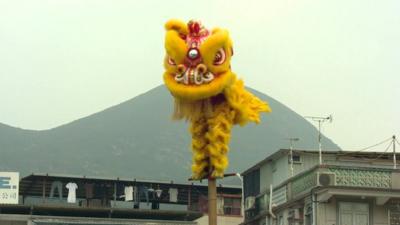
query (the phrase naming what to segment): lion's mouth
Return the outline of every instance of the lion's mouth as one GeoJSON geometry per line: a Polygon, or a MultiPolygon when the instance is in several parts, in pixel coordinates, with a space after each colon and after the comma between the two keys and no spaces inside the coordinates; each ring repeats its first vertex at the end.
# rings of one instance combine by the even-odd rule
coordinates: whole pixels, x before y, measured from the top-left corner
{"type": "Polygon", "coordinates": [[[213,73],[209,72],[205,67],[201,66],[197,66],[196,68],[192,67],[187,68],[185,67],[178,67],[178,73],[175,74],[175,81],[186,85],[201,85],[206,83],[210,83],[215,77],[213,73]]]}

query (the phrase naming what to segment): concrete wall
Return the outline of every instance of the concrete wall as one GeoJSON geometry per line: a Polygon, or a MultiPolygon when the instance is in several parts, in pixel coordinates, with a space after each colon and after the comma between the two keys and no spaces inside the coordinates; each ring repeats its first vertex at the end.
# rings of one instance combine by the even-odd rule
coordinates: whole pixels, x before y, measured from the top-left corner
{"type": "Polygon", "coordinates": [[[28,222],[27,216],[23,215],[19,215],[5,214],[1,214],[0,212],[0,225],[29,225],[28,222]]]}
{"type": "Polygon", "coordinates": [[[17,221],[10,221],[0,220],[0,224],[3,225],[27,225],[27,222],[17,221]]]}
{"type": "Polygon", "coordinates": [[[286,180],[290,177],[288,160],[287,156],[283,156],[283,157],[277,159],[272,162],[267,163],[261,166],[260,169],[260,193],[262,193],[270,189],[270,187],[271,183],[274,187],[280,184],[286,180]]]}
{"type": "Polygon", "coordinates": [[[273,173],[272,176],[273,176],[272,180],[272,184],[274,187],[280,184],[286,180],[290,177],[289,170],[288,156],[283,156],[275,161],[276,169],[273,173]]]}
{"type": "MultiPolygon", "coordinates": [[[[233,216],[218,216],[217,219],[217,224],[220,225],[237,225],[243,222],[243,217],[233,216]]],[[[208,225],[208,215],[206,215],[195,221],[199,224],[197,225],[208,225]]]]}
{"type": "MultiPolygon", "coordinates": [[[[318,154],[311,154],[304,153],[300,154],[301,159],[301,163],[294,163],[293,165],[294,171],[294,175],[296,175],[302,172],[310,169],[315,166],[319,164],[319,158],[318,154]]],[[[330,158],[332,158],[332,156],[323,156],[323,158],[324,162],[330,158]]]]}
{"type": "Polygon", "coordinates": [[[260,169],[260,193],[262,193],[269,189],[269,187],[272,182],[272,167],[270,163],[268,164],[264,164],[260,169]]]}
{"type": "MultiPolygon", "coordinates": [[[[317,217],[317,225],[339,225],[338,216],[338,205],[340,201],[360,203],[365,203],[369,204],[370,212],[369,211],[370,217],[369,225],[388,225],[388,211],[385,206],[380,205],[376,205],[373,200],[366,200],[354,199],[354,201],[342,199],[340,200],[333,198],[329,202],[321,203],[317,203],[317,209],[316,213],[317,217]]],[[[278,224],[278,220],[281,215],[283,218],[282,225],[288,225],[288,219],[289,209],[286,208],[279,211],[274,214],[278,217],[272,224],[274,225],[278,224]]],[[[311,199],[307,198],[304,201],[304,205],[303,212],[306,212],[306,207],[311,203],[311,199]]],[[[260,224],[266,220],[260,219],[260,224]]],[[[205,225],[208,223],[203,223],[205,225]]]]}
{"type": "Polygon", "coordinates": [[[130,225],[134,224],[149,225],[154,225],[158,224],[167,225],[178,225],[176,224],[185,225],[196,225],[196,222],[186,221],[170,221],[152,220],[130,219],[108,218],[84,217],[70,217],[50,216],[46,216],[11,214],[0,214],[0,225],[24,225],[47,224],[53,223],[56,224],[107,224],[130,225]]]}
{"type": "Polygon", "coordinates": [[[340,224],[336,223],[337,219],[337,203],[336,199],[333,198],[332,200],[326,203],[318,203],[317,214],[317,224],[326,225],[324,224],[331,225],[338,225],[340,224]]]}
{"type": "MultiPolygon", "coordinates": [[[[265,164],[260,167],[260,191],[261,193],[265,191],[269,190],[271,184],[275,187],[291,177],[290,165],[288,155],[284,155],[273,162],[269,162],[265,164]]],[[[318,154],[314,154],[300,153],[301,163],[293,163],[294,175],[296,175],[315,166],[319,164],[319,158],[318,154]]],[[[337,158],[333,155],[324,155],[323,158],[324,162],[334,162],[337,158]]]]}
{"type": "Polygon", "coordinates": [[[387,210],[384,206],[380,206],[374,205],[373,208],[373,222],[370,224],[379,225],[385,225],[389,224],[388,221],[388,208],[387,210]]]}
{"type": "MultiPolygon", "coordinates": [[[[318,204],[317,215],[317,219],[318,225],[339,225],[337,212],[338,208],[338,205],[339,201],[334,198],[332,198],[329,202],[325,203],[320,203],[318,204]]],[[[372,225],[385,225],[389,224],[388,221],[388,210],[384,207],[386,206],[379,205],[379,206],[374,203],[370,202],[370,214],[372,213],[372,215],[370,215],[370,223],[372,225]]],[[[349,202],[353,202],[350,199],[349,202]]],[[[358,202],[360,201],[356,201],[354,202],[358,202]]]]}

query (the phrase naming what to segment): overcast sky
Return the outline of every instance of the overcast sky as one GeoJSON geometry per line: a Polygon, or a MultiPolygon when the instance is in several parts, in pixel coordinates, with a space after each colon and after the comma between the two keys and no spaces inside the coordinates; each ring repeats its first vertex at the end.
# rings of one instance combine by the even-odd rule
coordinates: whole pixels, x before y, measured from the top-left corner
{"type": "Polygon", "coordinates": [[[163,44],[164,34],[163,25],[169,18],[199,19],[208,27],[220,26],[229,29],[233,40],[235,53],[232,64],[233,70],[250,86],[276,99],[301,115],[326,116],[333,113],[334,123],[324,125],[324,133],[345,149],[357,149],[374,144],[395,134],[400,135],[400,0],[312,0],[240,1],[226,0],[178,1],[68,0],[38,1],[0,0],[0,123],[22,128],[39,130],[52,128],[92,114],[132,98],[162,84],[162,61],[164,54],[163,44]]]}

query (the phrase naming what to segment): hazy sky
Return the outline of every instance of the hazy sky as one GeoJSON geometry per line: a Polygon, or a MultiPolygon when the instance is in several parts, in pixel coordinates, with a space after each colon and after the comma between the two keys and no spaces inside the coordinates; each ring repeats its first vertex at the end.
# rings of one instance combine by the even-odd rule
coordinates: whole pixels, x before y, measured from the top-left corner
{"type": "Polygon", "coordinates": [[[303,116],[311,115],[322,116],[333,114],[334,122],[324,126],[324,133],[345,149],[358,149],[378,142],[395,134],[400,135],[400,0],[333,0],[217,1],[213,0],[191,1],[177,1],[69,0],[37,1],[0,0],[0,123],[27,129],[49,129],[94,113],[127,100],[162,84],[162,61],[164,54],[163,44],[164,34],[163,25],[170,18],[199,19],[208,27],[220,26],[229,29],[233,40],[235,53],[231,67],[250,86],[278,100],[303,116]]]}

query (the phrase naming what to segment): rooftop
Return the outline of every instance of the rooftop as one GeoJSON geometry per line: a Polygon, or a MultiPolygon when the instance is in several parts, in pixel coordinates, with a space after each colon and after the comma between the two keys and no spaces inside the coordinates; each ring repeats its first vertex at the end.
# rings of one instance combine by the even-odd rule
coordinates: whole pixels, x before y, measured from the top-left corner
{"type": "MultiPolygon", "coordinates": [[[[373,152],[351,151],[342,150],[340,151],[325,151],[325,150],[321,152],[324,155],[335,155],[339,157],[343,157],[343,156],[361,160],[364,159],[373,158],[388,159],[392,160],[393,152],[379,152],[375,151],[373,152]]],[[[241,173],[244,175],[250,172],[259,168],[266,163],[277,159],[289,154],[290,153],[290,149],[279,149],[279,150],[272,154],[268,156],[264,159],[257,163],[253,166],[241,173]]],[[[319,150],[317,150],[292,149],[293,153],[310,154],[319,154],[319,150]]],[[[400,159],[400,153],[396,153],[396,157],[400,159]]]]}
{"type": "MultiPolygon", "coordinates": [[[[55,216],[111,218],[146,219],[150,219],[174,221],[192,221],[202,216],[203,214],[202,206],[204,199],[208,192],[208,187],[204,184],[197,184],[190,182],[184,184],[171,181],[140,180],[132,178],[104,177],[43,173],[33,173],[20,179],[19,186],[19,204],[15,205],[10,205],[0,204],[0,210],[2,214],[48,215],[55,216]],[[136,208],[133,201],[129,202],[125,201],[123,191],[125,186],[134,186],[140,188],[145,187],[148,191],[148,197],[139,193],[139,203],[141,208],[136,208]],[[78,185],[78,189],[76,189],[76,203],[67,203],[68,191],[64,185],[72,181],[78,185]],[[57,189],[56,196],[50,197],[53,182],[60,181],[62,184],[62,195],[60,199],[57,189]],[[91,198],[87,199],[87,192],[85,184],[93,184],[95,195],[91,198]],[[178,192],[176,200],[171,200],[169,191],[172,187],[178,192]],[[154,194],[160,189],[161,193],[159,197],[154,194]],[[98,189],[95,188],[100,186],[102,190],[98,189]],[[163,207],[159,207],[161,203],[163,207]]],[[[225,198],[240,198],[241,194],[241,186],[218,185],[217,189],[217,193],[225,198]]]]}

